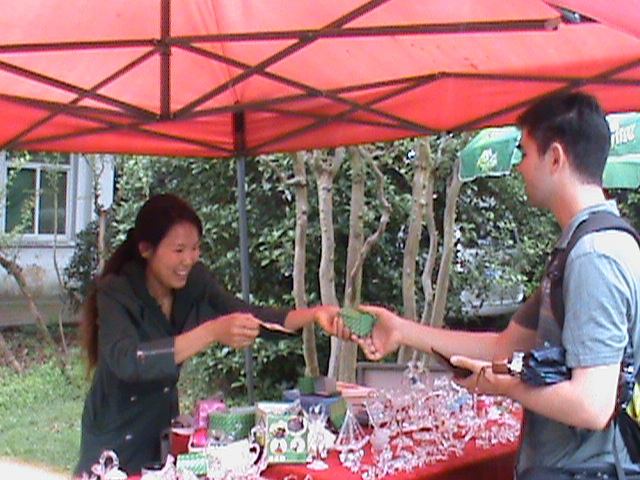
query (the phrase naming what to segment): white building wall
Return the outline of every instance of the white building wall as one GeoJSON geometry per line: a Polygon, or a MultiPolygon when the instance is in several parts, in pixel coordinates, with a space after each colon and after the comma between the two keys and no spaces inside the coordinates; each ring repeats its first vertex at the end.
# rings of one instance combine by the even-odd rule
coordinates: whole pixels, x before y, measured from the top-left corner
{"type": "MultiPolygon", "coordinates": [[[[58,239],[55,243],[55,249],[52,240],[42,241],[38,239],[19,240],[9,253],[15,255],[38,306],[45,317],[55,314],[60,308],[60,296],[64,293],[57,275],[61,275],[73,256],[76,237],[96,215],[93,204],[94,195],[93,184],[94,171],[100,171],[98,201],[102,208],[109,208],[113,201],[113,192],[115,173],[113,155],[78,155],[73,159],[70,192],[70,222],[69,235],[58,239]]],[[[29,311],[28,306],[16,282],[4,269],[0,268],[0,325],[30,323],[34,321],[33,316],[29,311]]]]}

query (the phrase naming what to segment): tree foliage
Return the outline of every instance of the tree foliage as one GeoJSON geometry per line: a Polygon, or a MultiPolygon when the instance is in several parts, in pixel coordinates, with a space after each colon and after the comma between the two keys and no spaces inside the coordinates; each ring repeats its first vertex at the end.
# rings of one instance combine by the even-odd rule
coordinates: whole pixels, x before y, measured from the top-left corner
{"type": "MultiPolygon", "coordinates": [[[[488,291],[495,282],[524,285],[527,293],[532,292],[541,276],[544,260],[559,232],[552,215],[527,206],[522,179],[515,174],[506,177],[481,179],[462,185],[458,202],[455,254],[446,309],[448,321],[458,325],[473,325],[474,319],[463,318],[459,293],[471,286],[480,291],[488,291]],[[473,262],[465,262],[465,249],[479,252],[473,262]],[[488,274],[499,270],[498,278],[488,274]]],[[[174,192],[190,202],[203,219],[204,227],[202,258],[212,269],[226,288],[233,292],[240,292],[238,233],[237,181],[235,161],[222,160],[122,157],[117,164],[118,180],[116,201],[110,213],[108,244],[109,249],[123,239],[142,203],[152,194],[174,192]]],[[[290,154],[281,154],[246,159],[247,208],[252,301],[266,305],[294,306],[292,292],[296,209],[294,188],[285,181],[293,176],[293,160],[290,154]]],[[[360,298],[363,303],[384,304],[402,313],[402,253],[407,240],[411,204],[413,171],[418,138],[371,145],[372,159],[384,174],[385,196],[393,209],[381,240],[369,253],[364,266],[360,298]]],[[[259,389],[291,386],[304,367],[301,357],[301,341],[296,339],[287,344],[262,342],[256,354],[259,389]],[[272,369],[272,364],[298,364],[294,372],[280,368],[272,369]],[[270,376],[266,382],[261,375],[270,376]]],[[[333,206],[335,289],[341,302],[345,286],[351,187],[351,164],[348,159],[341,164],[332,186],[333,206]]],[[[460,149],[469,141],[470,133],[429,138],[430,148],[439,159],[435,168],[433,201],[436,224],[442,229],[447,182],[460,149]]],[[[309,204],[306,252],[306,294],[310,306],[320,302],[318,272],[321,249],[321,234],[318,218],[317,183],[308,179],[309,204]]],[[[193,361],[206,375],[209,385],[220,379],[226,388],[235,389],[237,381],[224,382],[224,378],[244,380],[243,356],[223,349],[211,349],[193,361]]],[[[366,204],[361,214],[365,237],[376,230],[381,209],[376,191],[376,182],[368,179],[365,185],[366,204]]],[[[71,277],[82,277],[81,284],[93,275],[94,250],[82,244],[92,238],[92,232],[79,245],[71,277]]],[[[424,269],[430,240],[427,229],[422,229],[417,258],[417,271],[424,269]]],[[[320,370],[326,371],[329,345],[327,337],[319,333],[320,370]]],[[[637,194],[627,194],[623,208],[637,219],[640,215],[637,194]]],[[[422,310],[425,300],[420,279],[416,278],[416,299],[418,311],[422,310]]],[[[436,283],[437,271],[431,281],[436,283]]]]}

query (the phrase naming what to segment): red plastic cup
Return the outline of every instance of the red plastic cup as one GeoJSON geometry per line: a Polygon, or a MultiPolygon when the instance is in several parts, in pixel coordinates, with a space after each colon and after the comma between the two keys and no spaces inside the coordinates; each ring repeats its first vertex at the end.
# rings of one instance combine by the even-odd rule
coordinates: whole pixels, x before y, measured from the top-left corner
{"type": "Polygon", "coordinates": [[[184,453],[188,453],[189,449],[189,442],[194,430],[193,428],[172,428],[171,431],[170,450],[175,459],[180,454],[184,453]]]}

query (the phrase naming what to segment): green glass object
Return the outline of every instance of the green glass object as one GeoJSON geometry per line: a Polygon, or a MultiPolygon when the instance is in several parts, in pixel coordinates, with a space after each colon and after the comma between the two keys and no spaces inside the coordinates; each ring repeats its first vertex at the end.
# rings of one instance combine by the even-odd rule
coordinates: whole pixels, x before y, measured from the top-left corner
{"type": "Polygon", "coordinates": [[[370,313],[351,308],[344,308],[340,310],[339,315],[342,319],[347,327],[351,330],[352,333],[359,337],[366,337],[370,335],[377,321],[377,317],[370,313]]]}
{"type": "Polygon", "coordinates": [[[339,400],[331,404],[330,408],[329,417],[332,424],[335,428],[339,430],[341,428],[346,416],[348,405],[344,398],[340,397],[339,400]]]}

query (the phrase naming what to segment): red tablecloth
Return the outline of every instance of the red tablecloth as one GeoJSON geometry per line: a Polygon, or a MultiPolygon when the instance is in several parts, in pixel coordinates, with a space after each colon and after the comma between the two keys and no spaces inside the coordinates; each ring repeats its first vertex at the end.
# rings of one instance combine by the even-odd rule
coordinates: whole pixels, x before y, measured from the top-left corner
{"type": "MultiPolygon", "coordinates": [[[[448,459],[411,472],[385,477],[391,480],[417,480],[421,479],[440,480],[513,480],[515,460],[518,447],[517,442],[485,449],[476,448],[471,441],[464,454],[459,457],[452,457],[448,459]]],[[[330,468],[323,471],[316,471],[308,469],[305,464],[281,464],[269,466],[263,473],[263,477],[274,480],[282,480],[289,475],[295,475],[299,480],[303,480],[306,475],[310,474],[314,480],[361,480],[361,476],[352,473],[341,465],[336,452],[332,452],[327,460],[330,468]]],[[[130,480],[139,480],[140,476],[130,476],[130,480]]]]}
{"type": "MultiPolygon", "coordinates": [[[[514,476],[514,467],[518,446],[517,442],[485,449],[476,448],[474,443],[470,442],[463,456],[448,459],[408,473],[404,473],[386,477],[391,480],[415,480],[422,479],[445,480],[512,480],[514,476]]],[[[293,474],[300,480],[304,478],[306,474],[310,474],[314,480],[361,480],[361,476],[352,473],[341,465],[336,452],[332,452],[327,460],[330,468],[323,471],[316,471],[308,469],[305,465],[283,464],[269,466],[263,474],[264,477],[275,480],[282,480],[288,475],[293,474]]]]}

